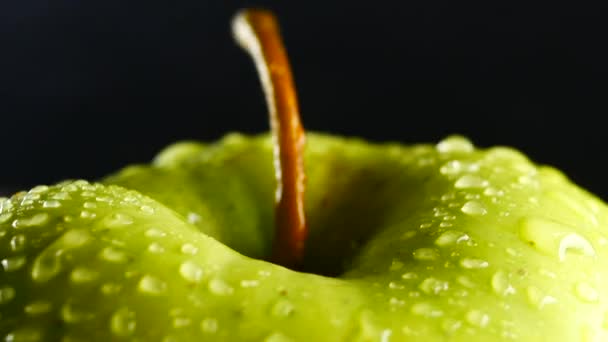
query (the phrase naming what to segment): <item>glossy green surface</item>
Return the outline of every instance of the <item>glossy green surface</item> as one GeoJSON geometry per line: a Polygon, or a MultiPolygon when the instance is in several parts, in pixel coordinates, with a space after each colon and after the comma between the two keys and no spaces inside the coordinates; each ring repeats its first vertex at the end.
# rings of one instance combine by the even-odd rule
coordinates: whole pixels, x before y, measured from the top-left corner
{"type": "Polygon", "coordinates": [[[595,197],[572,184],[554,168],[533,166],[523,155],[509,148],[476,149],[465,139],[453,136],[435,145],[402,146],[394,144],[372,145],[356,140],[309,134],[306,164],[308,171],[307,213],[311,232],[305,270],[334,277],[295,272],[260,260],[270,254],[274,181],[269,138],[232,135],[215,144],[182,143],[166,149],[151,166],[132,166],[96,184],[79,181],[39,187],[0,201],[0,328],[5,341],[366,341],[602,341],[608,339],[608,208],[595,197]]]}

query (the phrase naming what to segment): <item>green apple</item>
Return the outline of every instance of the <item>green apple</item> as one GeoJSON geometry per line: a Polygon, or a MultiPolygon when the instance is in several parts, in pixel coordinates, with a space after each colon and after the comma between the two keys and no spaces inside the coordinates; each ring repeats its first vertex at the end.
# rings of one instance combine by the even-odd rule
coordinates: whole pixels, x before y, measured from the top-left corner
{"type": "Polygon", "coordinates": [[[96,183],[79,180],[34,188],[0,200],[0,332],[5,341],[205,341],[606,341],[608,337],[608,207],[597,197],[576,185],[553,167],[536,165],[523,154],[508,147],[478,148],[462,136],[450,136],[436,144],[402,145],[395,143],[369,143],[359,139],[309,133],[304,154],[308,182],[305,199],[308,234],[302,260],[297,271],[271,262],[275,232],[275,172],[272,159],[277,140],[269,135],[246,136],[234,133],[214,143],[183,142],[166,148],[150,165],[130,166],[96,183]]]}

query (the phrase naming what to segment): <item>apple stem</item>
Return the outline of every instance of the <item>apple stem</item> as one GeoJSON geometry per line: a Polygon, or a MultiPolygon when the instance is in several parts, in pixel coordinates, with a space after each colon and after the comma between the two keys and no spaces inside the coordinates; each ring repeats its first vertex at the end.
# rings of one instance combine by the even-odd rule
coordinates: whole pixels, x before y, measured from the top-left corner
{"type": "Polygon", "coordinates": [[[265,95],[268,108],[273,141],[275,176],[277,184],[275,196],[275,237],[273,248],[272,261],[283,266],[294,269],[301,265],[304,254],[305,241],[308,233],[304,211],[305,176],[303,158],[305,135],[300,119],[297,97],[287,54],[281,39],[278,22],[273,14],[267,10],[248,9],[238,12],[232,21],[233,34],[240,46],[249,53],[254,61],[265,95]]]}

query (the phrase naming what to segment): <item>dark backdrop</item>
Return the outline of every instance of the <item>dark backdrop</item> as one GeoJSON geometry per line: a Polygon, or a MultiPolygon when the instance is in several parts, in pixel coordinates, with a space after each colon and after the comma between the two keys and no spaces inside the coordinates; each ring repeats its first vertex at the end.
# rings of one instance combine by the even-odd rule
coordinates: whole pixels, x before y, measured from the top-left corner
{"type": "Polygon", "coordinates": [[[380,2],[278,1],[229,1],[24,0],[0,2],[0,113],[1,117],[0,186],[13,189],[70,178],[97,178],[130,163],[149,161],[161,147],[180,139],[214,140],[229,131],[258,132],[267,130],[266,111],[252,62],[232,41],[228,21],[239,7],[257,5],[275,10],[281,21],[300,96],[304,124],[308,129],[358,136],[377,141],[432,142],[454,132],[469,136],[478,146],[511,145],[524,151],[535,161],[559,167],[578,183],[608,200],[608,191],[605,114],[607,69],[605,8],[583,2],[541,2],[488,1],[476,4],[445,0],[380,2]]]}

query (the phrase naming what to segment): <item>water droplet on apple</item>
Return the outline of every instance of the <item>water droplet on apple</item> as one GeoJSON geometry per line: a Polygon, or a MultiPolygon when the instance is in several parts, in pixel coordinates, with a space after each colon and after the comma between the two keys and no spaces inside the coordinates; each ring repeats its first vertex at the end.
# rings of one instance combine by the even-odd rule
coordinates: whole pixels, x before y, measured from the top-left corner
{"type": "Polygon", "coordinates": [[[430,261],[435,260],[439,258],[439,252],[436,250],[432,248],[419,248],[414,251],[413,254],[414,259],[422,261],[430,261]]]}
{"type": "Polygon", "coordinates": [[[174,328],[179,329],[187,327],[191,324],[191,319],[187,317],[176,317],[174,318],[173,319],[172,324],[174,328]]]}
{"type": "Polygon", "coordinates": [[[219,324],[218,323],[217,319],[213,318],[206,318],[201,321],[200,326],[201,330],[206,333],[213,333],[217,332],[219,324]]]}
{"type": "Polygon", "coordinates": [[[114,312],[110,320],[110,329],[113,334],[119,337],[126,337],[131,336],[135,332],[136,328],[136,316],[135,312],[131,310],[127,307],[123,307],[114,312]]]}
{"type": "Polygon", "coordinates": [[[153,253],[163,253],[165,250],[165,248],[160,244],[156,242],[154,242],[149,245],[148,246],[148,251],[152,252],[153,253]]]}
{"type": "Polygon", "coordinates": [[[412,272],[408,272],[403,274],[402,274],[401,278],[405,280],[417,279],[418,277],[418,275],[416,273],[412,272]]]}
{"type": "Polygon", "coordinates": [[[108,247],[103,248],[101,252],[100,253],[100,258],[106,261],[114,263],[123,263],[127,261],[127,257],[125,253],[112,246],[108,246],[108,247]]]}
{"type": "Polygon", "coordinates": [[[393,297],[392,296],[389,300],[389,305],[397,307],[401,307],[405,305],[406,303],[404,300],[393,297]]]}
{"type": "Polygon", "coordinates": [[[198,254],[198,248],[195,246],[189,243],[186,243],[182,245],[181,250],[182,253],[190,255],[195,255],[197,252],[198,254]]]}
{"type": "Polygon", "coordinates": [[[469,288],[475,288],[477,284],[467,276],[462,275],[457,277],[457,282],[463,286],[469,288]]]}
{"type": "Polygon", "coordinates": [[[388,285],[389,289],[396,290],[400,290],[405,288],[405,286],[399,283],[391,281],[388,285]]]}
{"type": "Polygon", "coordinates": [[[415,304],[411,307],[411,311],[413,314],[429,318],[435,318],[443,316],[444,312],[433,304],[425,302],[420,302],[415,304]]]}
{"type": "Polygon", "coordinates": [[[146,214],[154,214],[155,210],[154,208],[148,205],[143,205],[141,206],[140,207],[140,211],[141,211],[146,214]]]}
{"type": "Polygon", "coordinates": [[[61,191],[60,191],[51,196],[51,199],[58,200],[70,200],[71,198],[71,197],[67,192],[61,191]]]}
{"type": "Polygon", "coordinates": [[[484,188],[488,186],[489,182],[486,180],[478,176],[474,175],[466,174],[461,177],[455,182],[454,186],[459,189],[480,188],[484,188]]]}
{"type": "Polygon", "coordinates": [[[546,294],[538,288],[534,286],[529,286],[527,289],[527,296],[529,303],[536,307],[536,308],[541,309],[548,305],[557,303],[557,299],[554,297],[546,294]]]}
{"type": "Polygon", "coordinates": [[[122,286],[118,284],[114,283],[106,283],[101,286],[101,292],[105,295],[112,295],[118,293],[122,288],[122,286]]]}
{"type": "Polygon", "coordinates": [[[253,288],[259,286],[259,281],[257,280],[246,280],[246,279],[240,281],[240,286],[243,288],[253,288]]]}
{"type": "Polygon", "coordinates": [[[487,211],[486,207],[481,203],[477,201],[468,201],[462,206],[461,211],[464,213],[470,215],[484,215],[488,212],[487,211]]]}
{"type": "Polygon", "coordinates": [[[16,271],[22,268],[26,263],[26,257],[24,256],[16,256],[12,257],[6,258],[0,262],[5,272],[11,272],[16,271]]]}
{"type": "Polygon", "coordinates": [[[558,253],[560,261],[564,261],[569,253],[575,253],[580,254],[591,257],[595,256],[595,251],[593,247],[589,241],[580,235],[575,233],[571,233],[563,237],[560,241],[558,253]]]}
{"type": "Polygon", "coordinates": [[[5,304],[9,302],[15,297],[16,293],[15,289],[9,286],[0,286],[0,305],[5,304]]]}
{"type": "Polygon", "coordinates": [[[506,272],[500,270],[493,274],[491,281],[491,285],[495,293],[502,296],[510,295],[516,293],[516,289],[510,284],[509,278],[506,272]]]}
{"type": "Polygon", "coordinates": [[[4,214],[0,214],[0,224],[6,223],[7,222],[11,219],[12,215],[12,213],[2,213],[4,214]]]}
{"type": "Polygon", "coordinates": [[[489,324],[490,320],[490,316],[487,314],[479,310],[471,310],[467,312],[466,317],[466,321],[470,324],[477,327],[482,328],[486,327],[489,324]]]}
{"type": "Polygon", "coordinates": [[[14,330],[6,335],[4,339],[5,342],[38,342],[42,340],[42,333],[38,330],[32,327],[25,327],[27,328],[22,328],[14,330]]]}
{"type": "Polygon", "coordinates": [[[95,315],[93,313],[86,310],[83,306],[77,305],[73,302],[68,300],[61,308],[61,317],[63,321],[69,324],[79,323],[88,320],[92,319],[95,315]]]}
{"type": "Polygon", "coordinates": [[[265,338],[264,338],[263,342],[293,342],[293,340],[282,333],[280,332],[273,332],[265,338]]]}
{"type": "Polygon", "coordinates": [[[93,209],[97,208],[97,204],[94,202],[85,202],[83,205],[84,208],[89,209],[93,209]]]}
{"type": "Polygon", "coordinates": [[[25,235],[21,234],[17,234],[11,238],[10,243],[11,250],[14,252],[18,252],[23,250],[25,247],[26,242],[26,238],[25,235]]]}
{"type": "Polygon", "coordinates": [[[151,229],[147,229],[145,233],[145,236],[151,238],[161,238],[166,236],[166,232],[156,228],[149,228],[151,229]]]}
{"type": "Polygon", "coordinates": [[[465,257],[460,260],[460,266],[467,269],[477,269],[486,268],[490,265],[487,261],[480,259],[465,257]]]}
{"type": "Polygon", "coordinates": [[[202,267],[201,267],[192,261],[186,261],[180,265],[179,270],[180,275],[186,280],[190,282],[196,283],[200,282],[202,278],[204,273],[202,267]]]}
{"type": "Polygon", "coordinates": [[[437,151],[441,153],[469,153],[474,150],[474,146],[471,141],[464,137],[460,136],[449,136],[440,141],[436,146],[437,151]]]}
{"type": "Polygon", "coordinates": [[[61,207],[61,202],[60,202],[57,200],[47,200],[42,203],[43,208],[57,208],[61,207]]]}
{"type": "Polygon", "coordinates": [[[452,318],[446,318],[441,324],[442,329],[446,334],[450,335],[454,333],[462,327],[462,321],[457,320],[452,318]]]}
{"type": "Polygon", "coordinates": [[[208,286],[209,289],[211,293],[217,295],[221,296],[230,295],[234,292],[234,289],[223,280],[219,278],[214,278],[209,281],[208,286]]]}
{"type": "Polygon", "coordinates": [[[454,230],[447,230],[440,235],[435,241],[435,244],[438,246],[443,247],[463,242],[470,240],[470,237],[466,234],[462,232],[454,230]]]}
{"type": "Polygon", "coordinates": [[[599,299],[599,294],[596,288],[588,283],[584,282],[578,282],[575,287],[575,293],[578,298],[583,301],[593,303],[597,302],[599,299]]]}
{"type": "Polygon", "coordinates": [[[151,295],[160,295],[166,292],[167,288],[167,284],[163,281],[153,276],[149,275],[144,275],[141,279],[138,284],[138,290],[143,293],[151,295]]]}
{"type": "Polygon", "coordinates": [[[81,283],[85,283],[93,281],[99,276],[98,272],[84,267],[78,267],[73,270],[72,271],[70,277],[71,281],[78,284],[81,283]]]}
{"type": "Polygon", "coordinates": [[[271,314],[274,316],[279,317],[287,317],[291,315],[294,311],[295,308],[292,303],[285,299],[280,299],[272,306],[271,310],[271,314]]]}
{"type": "Polygon", "coordinates": [[[130,225],[134,222],[133,218],[123,213],[113,213],[105,218],[104,221],[104,226],[108,228],[121,228],[130,225]]]}
{"type": "Polygon", "coordinates": [[[420,289],[427,294],[432,295],[437,295],[449,289],[449,282],[432,277],[428,277],[420,283],[419,288],[420,289]]]}
{"type": "Polygon", "coordinates": [[[200,222],[202,218],[201,217],[199,214],[193,212],[189,212],[187,216],[187,221],[191,224],[196,224],[200,222]]]}
{"type": "Polygon", "coordinates": [[[60,258],[64,251],[61,249],[47,248],[35,259],[32,268],[31,275],[33,280],[37,282],[45,282],[49,280],[58,274],[61,270],[61,262],[60,258]]]}
{"type": "Polygon", "coordinates": [[[12,226],[17,229],[25,228],[30,227],[40,226],[46,223],[49,219],[49,215],[46,213],[39,213],[26,218],[22,218],[16,219],[13,221],[12,226]]]}
{"type": "Polygon", "coordinates": [[[48,301],[44,301],[40,300],[42,301],[35,301],[25,306],[24,311],[27,314],[33,316],[44,314],[50,312],[52,309],[52,303],[48,301]]]}

